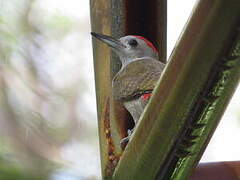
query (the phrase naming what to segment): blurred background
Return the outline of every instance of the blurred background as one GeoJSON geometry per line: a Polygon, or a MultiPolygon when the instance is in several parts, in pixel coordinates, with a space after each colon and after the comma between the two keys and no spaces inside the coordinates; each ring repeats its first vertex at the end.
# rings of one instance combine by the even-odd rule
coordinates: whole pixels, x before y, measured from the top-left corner
{"type": "MultiPolygon", "coordinates": [[[[0,136],[0,179],[32,179],[33,176],[37,179],[66,180],[77,180],[82,179],[87,180],[100,179],[100,167],[95,97],[93,64],[90,31],[89,0],[13,0],[9,1],[0,0],[0,136]]],[[[240,137],[240,88],[235,94],[201,161],[240,160],[240,145],[238,141],[240,137]]],[[[193,7],[196,0],[187,0],[183,1],[168,0],[168,55],[170,54],[181,31],[193,7]]]]}

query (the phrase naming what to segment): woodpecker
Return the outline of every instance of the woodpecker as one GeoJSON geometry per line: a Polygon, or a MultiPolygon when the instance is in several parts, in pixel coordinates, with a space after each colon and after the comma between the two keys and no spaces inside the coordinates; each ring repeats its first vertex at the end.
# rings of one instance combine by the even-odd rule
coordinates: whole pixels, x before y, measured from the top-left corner
{"type": "MultiPolygon", "coordinates": [[[[92,32],[92,36],[100,40],[105,43],[112,48],[115,53],[119,56],[122,66],[118,73],[114,77],[112,82],[113,96],[114,99],[121,102],[124,106],[130,113],[133,118],[136,125],[140,117],[152,94],[152,92],[165,66],[166,65],[158,60],[158,52],[152,43],[142,36],[130,35],[122,37],[119,39],[114,38],[110,36],[100,34],[92,32]]],[[[121,142],[128,141],[131,135],[132,131],[128,131],[128,137],[124,138],[121,142]]]]}

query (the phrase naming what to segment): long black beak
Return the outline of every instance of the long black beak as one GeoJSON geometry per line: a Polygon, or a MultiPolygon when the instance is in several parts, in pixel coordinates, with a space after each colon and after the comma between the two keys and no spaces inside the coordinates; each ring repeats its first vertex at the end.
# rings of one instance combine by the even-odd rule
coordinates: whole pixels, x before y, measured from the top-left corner
{"type": "Polygon", "coordinates": [[[105,43],[109,46],[116,49],[121,49],[127,47],[121,42],[119,42],[121,41],[110,36],[105,35],[96,33],[95,32],[91,32],[91,35],[96,38],[105,43]]]}

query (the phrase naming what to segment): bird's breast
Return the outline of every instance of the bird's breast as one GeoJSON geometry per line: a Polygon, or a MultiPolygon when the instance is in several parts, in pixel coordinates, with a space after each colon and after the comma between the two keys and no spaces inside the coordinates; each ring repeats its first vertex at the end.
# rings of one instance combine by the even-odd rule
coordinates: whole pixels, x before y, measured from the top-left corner
{"type": "Polygon", "coordinates": [[[138,98],[123,102],[124,106],[130,113],[134,120],[135,124],[137,123],[148,102],[151,96],[150,93],[149,94],[143,95],[139,97],[138,98]]]}

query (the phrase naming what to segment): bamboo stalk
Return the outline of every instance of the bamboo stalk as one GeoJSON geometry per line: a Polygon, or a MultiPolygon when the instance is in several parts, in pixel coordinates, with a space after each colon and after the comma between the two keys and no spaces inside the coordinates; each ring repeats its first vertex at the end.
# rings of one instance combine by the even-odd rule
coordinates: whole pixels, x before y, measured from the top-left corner
{"type": "MultiPolygon", "coordinates": [[[[102,44],[98,44],[97,42],[93,41],[93,47],[94,65],[95,75],[96,97],[97,101],[98,123],[99,138],[100,150],[101,162],[102,176],[106,176],[110,173],[111,169],[110,170],[106,170],[109,165],[108,157],[108,153],[109,149],[108,142],[106,137],[106,133],[108,126],[104,125],[109,121],[109,115],[105,113],[108,112],[110,107],[108,102],[110,97],[111,91],[110,86],[111,88],[110,79],[110,50],[102,44]],[[103,118],[107,118],[106,120],[103,118]]],[[[90,0],[91,20],[92,31],[100,32],[106,34],[111,34],[111,18],[110,13],[111,15],[110,9],[111,7],[110,0],[90,0]]]]}
{"type": "Polygon", "coordinates": [[[114,179],[165,179],[187,179],[197,164],[225,109],[239,81],[239,73],[240,69],[239,60],[239,53],[234,53],[238,47],[236,41],[240,19],[240,4],[238,0],[221,1],[217,0],[202,0],[199,1],[190,18],[184,31],[154,92],[154,94],[143,115],[114,173],[114,179]],[[195,143],[188,148],[185,141],[190,142],[194,138],[195,143]],[[227,68],[230,64],[231,68],[227,68]]]}

